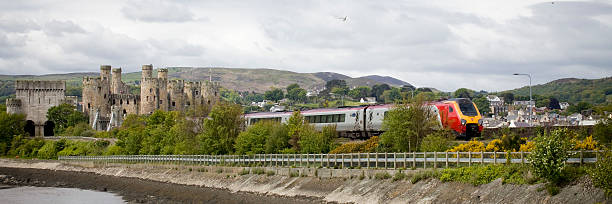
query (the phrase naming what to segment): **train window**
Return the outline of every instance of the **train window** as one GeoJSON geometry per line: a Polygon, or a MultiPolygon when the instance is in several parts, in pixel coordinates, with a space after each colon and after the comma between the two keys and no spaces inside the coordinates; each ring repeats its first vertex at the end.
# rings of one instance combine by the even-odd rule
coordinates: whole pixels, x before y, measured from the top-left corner
{"type": "Polygon", "coordinates": [[[315,116],[315,122],[313,123],[320,123],[321,121],[321,117],[322,116],[319,115],[315,116]]]}
{"type": "Polygon", "coordinates": [[[453,112],[454,111],[452,107],[453,106],[449,106],[449,112],[453,112]]]}
{"type": "Polygon", "coordinates": [[[332,114],[333,120],[331,121],[335,122],[338,122],[339,120],[339,115],[338,114],[334,114],[333,116],[332,114]]]}
{"type": "Polygon", "coordinates": [[[345,116],[346,118],[345,114],[339,114],[339,120],[337,121],[341,122],[345,122],[345,116]]]}
{"type": "Polygon", "coordinates": [[[326,122],[329,123],[335,122],[333,120],[333,115],[327,115],[326,118],[327,118],[326,122]]]}

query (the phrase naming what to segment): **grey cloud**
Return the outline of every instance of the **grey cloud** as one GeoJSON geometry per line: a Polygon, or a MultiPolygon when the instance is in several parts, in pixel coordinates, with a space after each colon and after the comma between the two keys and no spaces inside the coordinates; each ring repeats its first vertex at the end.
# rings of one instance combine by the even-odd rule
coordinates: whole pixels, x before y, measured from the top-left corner
{"type": "Polygon", "coordinates": [[[85,31],[83,28],[71,21],[63,21],[53,20],[45,24],[45,26],[44,30],[47,34],[55,36],[60,36],[67,33],[85,33],[85,31]]]}
{"type": "Polygon", "coordinates": [[[187,7],[180,4],[174,3],[170,1],[154,0],[142,0],[140,1],[130,1],[126,6],[121,9],[121,11],[126,18],[133,20],[147,22],[182,22],[191,21],[195,20],[194,14],[187,7]]]}
{"type": "Polygon", "coordinates": [[[3,16],[5,17],[0,17],[0,31],[8,32],[21,33],[25,33],[33,30],[37,30],[41,29],[41,26],[36,22],[30,19],[24,19],[10,18],[7,16],[3,16]]]}

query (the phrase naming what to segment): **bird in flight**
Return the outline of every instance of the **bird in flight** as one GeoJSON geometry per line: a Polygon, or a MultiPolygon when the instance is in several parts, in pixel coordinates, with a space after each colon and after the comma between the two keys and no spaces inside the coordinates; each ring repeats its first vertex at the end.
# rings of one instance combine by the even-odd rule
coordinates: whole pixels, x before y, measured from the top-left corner
{"type": "Polygon", "coordinates": [[[343,17],[335,17],[338,19],[344,21],[342,22],[346,22],[348,19],[348,17],[347,16],[343,17]]]}

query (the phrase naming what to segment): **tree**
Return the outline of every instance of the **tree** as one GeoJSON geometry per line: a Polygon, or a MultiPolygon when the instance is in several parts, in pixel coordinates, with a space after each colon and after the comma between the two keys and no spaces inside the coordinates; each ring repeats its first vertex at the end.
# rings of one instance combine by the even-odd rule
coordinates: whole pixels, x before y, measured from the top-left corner
{"type": "Polygon", "coordinates": [[[481,114],[481,115],[485,115],[489,113],[490,109],[490,103],[485,96],[481,96],[483,97],[475,98],[473,101],[476,105],[478,109],[481,114]]]}
{"type": "Polygon", "coordinates": [[[561,178],[561,173],[565,166],[565,162],[568,157],[569,143],[567,135],[569,133],[567,129],[553,130],[549,133],[536,137],[535,142],[535,146],[528,158],[536,176],[546,179],[552,183],[558,183],[561,178]]]}
{"type": "Polygon", "coordinates": [[[24,129],[26,122],[26,116],[22,114],[9,114],[3,111],[0,111],[0,155],[5,155],[7,151],[11,148],[10,144],[14,137],[20,135],[24,135],[24,129]]]}
{"type": "Polygon", "coordinates": [[[553,97],[549,97],[549,101],[548,108],[551,110],[557,110],[562,108],[560,108],[560,104],[558,100],[559,99],[557,99],[553,97]]]}
{"type": "Polygon", "coordinates": [[[391,103],[402,100],[402,95],[400,89],[395,87],[389,90],[385,90],[381,96],[382,100],[383,98],[386,103],[391,103]]]}
{"type": "Polygon", "coordinates": [[[502,93],[500,96],[504,98],[505,103],[510,104],[512,104],[515,98],[513,93],[507,92],[506,93],[502,93]]]}
{"type": "Polygon", "coordinates": [[[304,120],[304,118],[301,114],[300,111],[294,111],[292,115],[288,120],[287,124],[289,140],[289,143],[295,151],[299,150],[299,145],[298,140],[299,142],[300,137],[305,130],[308,125],[304,120]]]}
{"type": "Polygon", "coordinates": [[[427,135],[427,136],[423,138],[423,142],[420,146],[420,151],[427,152],[443,152],[447,150],[451,147],[451,142],[449,139],[450,135],[448,131],[440,130],[442,131],[437,131],[427,135]]]}
{"type": "Polygon", "coordinates": [[[268,121],[263,121],[255,124],[247,128],[247,130],[240,133],[236,140],[236,142],[234,146],[236,151],[235,153],[240,155],[245,154],[258,154],[265,153],[265,146],[267,138],[271,134],[275,127],[276,122],[268,121]]]}
{"type": "Polygon", "coordinates": [[[348,88],[346,81],[338,79],[332,79],[334,80],[327,81],[325,87],[328,90],[333,90],[333,88],[348,88]]]}
{"type": "Polygon", "coordinates": [[[306,90],[301,88],[298,86],[297,88],[289,89],[288,88],[287,98],[293,101],[300,102],[305,102],[307,98],[306,94],[307,94],[306,90]]]}
{"type": "Polygon", "coordinates": [[[280,153],[284,150],[285,150],[291,147],[289,143],[290,137],[288,134],[288,126],[285,124],[276,123],[274,128],[273,127],[269,137],[266,141],[265,148],[266,153],[280,153]]]}
{"type": "Polygon", "coordinates": [[[293,89],[297,88],[301,88],[300,87],[297,83],[292,84],[288,85],[286,89],[287,93],[293,89]]]}
{"type": "Polygon", "coordinates": [[[220,103],[222,104],[215,105],[209,115],[210,119],[204,121],[204,128],[203,133],[199,134],[198,138],[200,145],[200,153],[205,154],[213,154],[217,155],[226,154],[233,152],[234,144],[235,140],[240,132],[240,128],[243,123],[242,114],[242,109],[240,105],[234,104],[220,103]]]}
{"type": "Polygon", "coordinates": [[[410,92],[416,90],[416,87],[415,87],[411,85],[403,85],[401,88],[401,92],[410,92]]]}
{"type": "Polygon", "coordinates": [[[301,148],[301,153],[328,153],[331,149],[335,148],[335,144],[333,142],[336,137],[336,127],[335,125],[323,127],[322,132],[316,132],[313,126],[309,125],[309,126],[305,128],[305,131],[301,132],[301,136],[299,141],[298,141],[301,148]]]}
{"type": "Polygon", "coordinates": [[[264,97],[266,100],[270,100],[275,101],[275,102],[284,98],[284,94],[282,90],[277,88],[273,88],[272,90],[269,90],[265,92],[264,97]]]}
{"type": "Polygon", "coordinates": [[[569,106],[567,111],[570,113],[580,113],[584,110],[587,110],[592,108],[592,105],[586,102],[579,102],[578,104],[572,105],[569,106]]]}
{"type": "Polygon", "coordinates": [[[353,98],[355,99],[364,98],[370,96],[371,92],[371,88],[366,86],[359,86],[361,87],[357,87],[349,91],[348,95],[353,98]]]}
{"type": "Polygon", "coordinates": [[[430,110],[430,106],[426,105],[425,104],[422,96],[417,96],[416,100],[410,104],[405,103],[396,105],[394,108],[388,111],[383,121],[382,127],[385,132],[381,136],[381,146],[387,150],[397,152],[416,151],[424,137],[432,132],[439,127],[436,113],[430,110]]]}
{"type": "Polygon", "coordinates": [[[382,99],[381,96],[384,92],[385,90],[389,90],[392,88],[387,84],[377,84],[372,87],[372,91],[371,95],[372,97],[376,97],[377,100],[381,100],[382,99]]]}
{"type": "Polygon", "coordinates": [[[81,122],[87,122],[88,120],[86,115],[78,111],[76,111],[74,106],[69,104],[64,103],[57,106],[52,107],[47,111],[47,116],[48,120],[53,122],[55,126],[53,131],[57,134],[63,133],[66,128],[70,126],[73,126],[81,122]]]}
{"type": "Polygon", "coordinates": [[[471,99],[473,95],[473,91],[466,88],[460,88],[455,91],[454,96],[456,98],[467,98],[471,99]]]}

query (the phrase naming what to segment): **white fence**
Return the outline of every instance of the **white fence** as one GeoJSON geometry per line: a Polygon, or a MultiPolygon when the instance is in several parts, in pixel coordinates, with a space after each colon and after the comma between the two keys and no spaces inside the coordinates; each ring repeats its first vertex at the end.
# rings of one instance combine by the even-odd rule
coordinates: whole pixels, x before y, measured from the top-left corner
{"type": "MultiPolygon", "coordinates": [[[[60,161],[85,161],[105,163],[144,163],[198,165],[221,165],[244,166],[281,166],[304,167],[357,168],[381,168],[390,169],[423,167],[428,168],[468,166],[475,164],[487,164],[530,163],[526,158],[530,152],[412,152],[408,153],[362,153],[340,154],[266,154],[244,155],[126,155],[104,156],[59,156],[60,161]]],[[[570,151],[570,157],[565,162],[579,164],[597,162],[600,151],[570,151]]]]}

